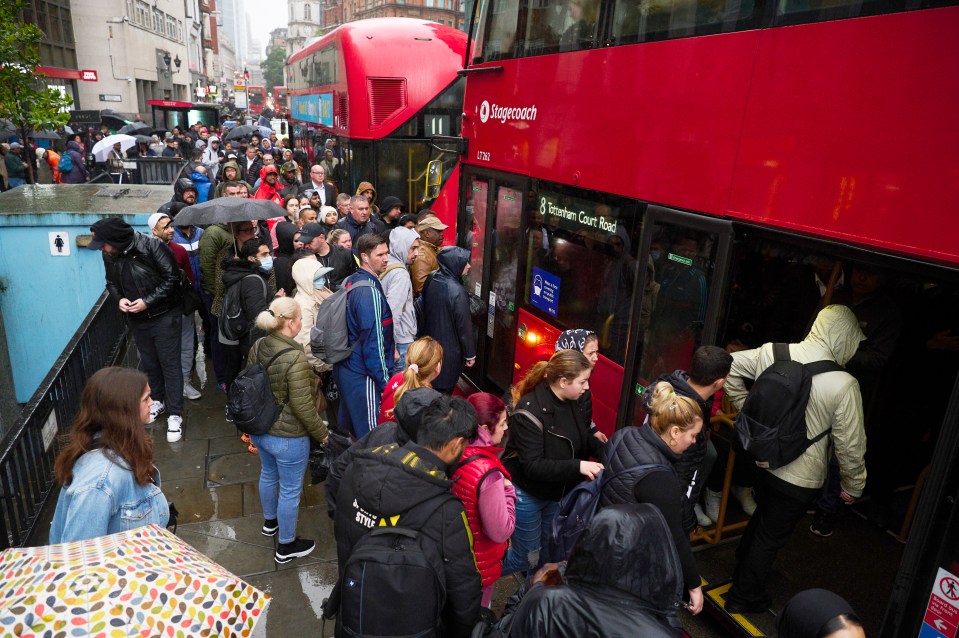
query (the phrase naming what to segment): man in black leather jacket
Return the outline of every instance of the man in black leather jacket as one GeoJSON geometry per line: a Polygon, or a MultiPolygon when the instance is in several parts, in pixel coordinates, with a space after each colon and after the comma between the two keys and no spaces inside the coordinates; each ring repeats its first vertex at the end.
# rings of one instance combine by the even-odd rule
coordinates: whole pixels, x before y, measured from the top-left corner
{"type": "Polygon", "coordinates": [[[169,247],[157,238],[137,233],[119,217],[109,217],[100,220],[91,227],[94,236],[87,248],[102,251],[106,274],[106,288],[128,319],[144,370],[148,376],[152,399],[151,424],[162,411],[168,411],[167,434],[169,442],[181,439],[183,379],[180,369],[181,273],[169,247]]]}

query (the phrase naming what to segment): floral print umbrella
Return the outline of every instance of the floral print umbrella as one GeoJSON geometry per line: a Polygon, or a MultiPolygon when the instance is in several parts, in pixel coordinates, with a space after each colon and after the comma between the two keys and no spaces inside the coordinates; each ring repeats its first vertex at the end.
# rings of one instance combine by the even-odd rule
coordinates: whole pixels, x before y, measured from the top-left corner
{"type": "Polygon", "coordinates": [[[94,637],[159,636],[179,637],[210,636],[249,636],[269,602],[269,596],[247,584],[163,528],[152,525],[91,540],[33,548],[11,548],[0,554],[0,627],[4,636],[94,637]]]}

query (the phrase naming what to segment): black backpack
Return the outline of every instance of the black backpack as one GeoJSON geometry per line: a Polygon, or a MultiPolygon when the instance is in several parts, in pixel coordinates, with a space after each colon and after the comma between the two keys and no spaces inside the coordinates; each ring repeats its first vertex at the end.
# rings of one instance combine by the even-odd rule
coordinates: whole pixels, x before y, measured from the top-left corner
{"type": "Polygon", "coordinates": [[[454,497],[449,493],[443,493],[420,503],[399,516],[398,523],[408,522],[403,526],[374,527],[358,540],[344,566],[342,574],[329,600],[324,602],[324,618],[338,617],[337,635],[356,637],[413,636],[427,638],[440,635],[437,629],[446,601],[445,571],[443,557],[436,542],[413,527],[421,527],[432,513],[454,497]]]}
{"type": "Polygon", "coordinates": [[[231,341],[238,341],[250,331],[251,323],[244,315],[242,304],[242,282],[248,277],[256,277],[263,284],[265,297],[269,298],[266,282],[262,277],[254,273],[245,276],[228,287],[224,295],[223,304],[219,318],[218,327],[222,336],[231,341]]]}
{"type": "MultiPolygon", "coordinates": [[[[597,512],[603,490],[613,479],[628,474],[639,474],[637,480],[654,471],[671,469],[663,464],[641,464],[611,473],[603,469],[593,481],[583,480],[564,495],[559,504],[559,508],[552,522],[549,539],[550,560],[555,562],[568,559],[576,542],[597,512]]],[[[620,436],[610,446],[605,458],[611,458],[624,437],[620,436]]],[[[537,424],[540,423],[526,410],[517,410],[516,413],[522,414],[537,424]]]]}
{"type": "Polygon", "coordinates": [[[274,355],[265,366],[259,362],[258,348],[263,343],[261,338],[255,345],[255,354],[253,363],[240,372],[228,390],[227,397],[227,410],[237,428],[246,434],[259,435],[267,433],[279,417],[283,407],[278,405],[272,391],[269,375],[269,368],[278,357],[295,349],[286,347],[274,355]]]}
{"type": "Polygon", "coordinates": [[[845,370],[837,362],[826,360],[805,364],[791,360],[788,344],[773,343],[775,361],[757,377],[735,421],[734,427],[738,444],[761,468],[776,469],[792,462],[804,453],[806,449],[820,440],[830,432],[831,428],[823,431],[810,441],[807,437],[805,413],[810,394],[812,377],[825,372],[845,370]]]}

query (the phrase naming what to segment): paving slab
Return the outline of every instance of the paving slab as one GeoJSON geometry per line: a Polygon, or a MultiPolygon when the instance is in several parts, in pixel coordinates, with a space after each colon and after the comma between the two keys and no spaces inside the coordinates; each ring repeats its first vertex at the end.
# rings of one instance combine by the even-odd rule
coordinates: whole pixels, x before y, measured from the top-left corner
{"type": "Polygon", "coordinates": [[[208,486],[213,487],[253,482],[259,480],[260,470],[260,463],[259,456],[248,452],[244,449],[245,451],[208,457],[207,473],[206,477],[208,486]]]}
{"type": "Polygon", "coordinates": [[[266,613],[259,621],[251,636],[263,638],[278,636],[333,637],[334,621],[327,622],[324,627],[321,617],[321,607],[323,600],[329,596],[337,577],[336,563],[323,562],[265,575],[255,576],[245,579],[248,583],[264,591],[272,597],[266,613]]]}
{"type": "MultiPolygon", "coordinates": [[[[241,485],[232,485],[215,488],[208,487],[203,476],[170,481],[163,477],[162,488],[168,500],[174,502],[180,514],[179,523],[184,524],[210,520],[235,518],[243,515],[243,489],[241,485]]],[[[158,465],[165,478],[162,465],[158,465]]]]}

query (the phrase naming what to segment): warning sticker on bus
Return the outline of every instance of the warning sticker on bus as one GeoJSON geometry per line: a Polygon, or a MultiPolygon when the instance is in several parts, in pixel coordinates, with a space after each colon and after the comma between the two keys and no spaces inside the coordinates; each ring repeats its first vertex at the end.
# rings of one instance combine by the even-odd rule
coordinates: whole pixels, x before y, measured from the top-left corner
{"type": "Polygon", "coordinates": [[[557,317],[560,291],[560,279],[559,277],[537,267],[532,268],[533,275],[529,301],[531,305],[549,314],[553,317],[557,317]]]}

